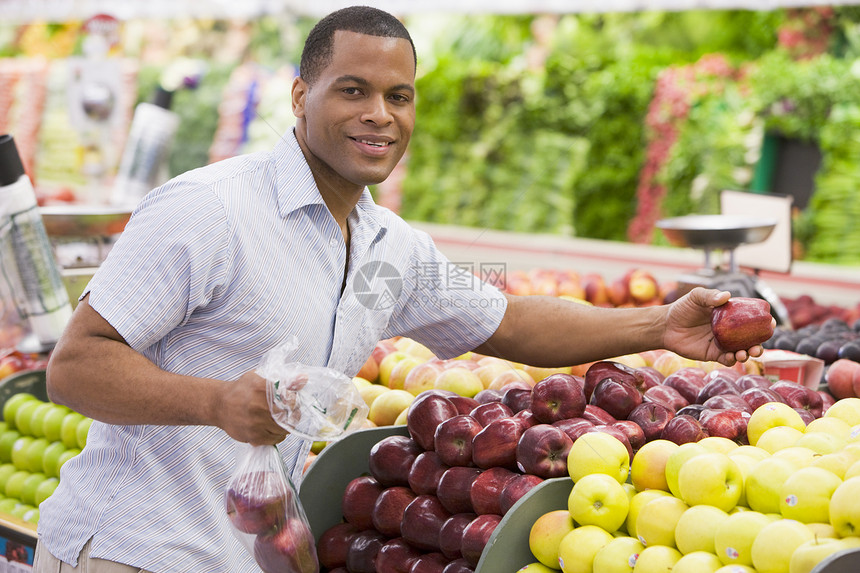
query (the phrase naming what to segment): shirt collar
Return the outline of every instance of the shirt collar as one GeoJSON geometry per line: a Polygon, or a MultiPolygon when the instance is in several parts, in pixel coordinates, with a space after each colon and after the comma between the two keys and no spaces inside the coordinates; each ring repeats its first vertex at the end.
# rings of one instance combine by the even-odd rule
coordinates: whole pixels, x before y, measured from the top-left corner
{"type": "MultiPolygon", "coordinates": [[[[298,143],[293,129],[280,138],[273,151],[277,173],[277,191],[279,211],[281,218],[296,210],[309,205],[319,205],[326,207],[317,187],[310,168],[298,143]]],[[[352,225],[353,229],[368,226],[371,237],[375,236],[382,230],[387,228],[383,217],[366,186],[354,210],[350,214],[349,219],[351,223],[361,223],[361,225],[352,225]]]]}

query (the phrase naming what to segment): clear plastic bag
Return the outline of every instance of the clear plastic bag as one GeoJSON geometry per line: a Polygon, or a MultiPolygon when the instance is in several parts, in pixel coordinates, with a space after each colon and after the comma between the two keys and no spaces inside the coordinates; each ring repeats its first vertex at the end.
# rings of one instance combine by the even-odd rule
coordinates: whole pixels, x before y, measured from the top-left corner
{"type": "Polygon", "coordinates": [[[254,558],[264,573],[319,573],[319,565],[314,537],[296,491],[288,475],[280,454],[275,446],[252,446],[248,444],[238,444],[237,467],[225,491],[226,510],[235,534],[254,558]]]}
{"type": "Polygon", "coordinates": [[[291,361],[299,341],[293,335],[286,343],[273,349],[264,355],[256,373],[270,382],[267,386],[270,410],[275,421],[291,433],[312,441],[332,441],[353,430],[360,428],[366,419],[369,409],[351,378],[330,368],[310,366],[291,361]]]}

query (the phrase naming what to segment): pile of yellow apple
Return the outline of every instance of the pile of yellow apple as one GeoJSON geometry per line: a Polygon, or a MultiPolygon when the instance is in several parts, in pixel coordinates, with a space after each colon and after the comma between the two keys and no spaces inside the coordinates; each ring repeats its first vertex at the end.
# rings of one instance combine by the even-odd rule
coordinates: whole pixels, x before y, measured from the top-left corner
{"type": "Polygon", "coordinates": [[[584,434],[574,442],[566,461],[573,484],[565,509],[550,511],[537,519],[530,530],[529,547],[536,561],[520,569],[524,572],[605,573],[712,573],[807,573],[825,558],[838,551],[860,548],[860,398],[838,400],[824,415],[805,426],[797,412],[783,403],[766,403],[755,410],[748,421],[749,445],[740,445],[726,438],[710,437],[681,445],[659,439],[647,443],[630,459],[627,449],[613,436],[597,432],[584,434]]]}

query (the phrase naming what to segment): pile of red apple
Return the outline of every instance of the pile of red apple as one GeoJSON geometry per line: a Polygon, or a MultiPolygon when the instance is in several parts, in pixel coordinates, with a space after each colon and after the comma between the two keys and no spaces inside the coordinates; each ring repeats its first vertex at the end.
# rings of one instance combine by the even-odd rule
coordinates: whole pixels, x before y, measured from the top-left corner
{"type": "Polygon", "coordinates": [[[661,285],[651,273],[643,269],[635,268],[612,280],[608,280],[598,273],[587,273],[582,275],[572,270],[536,268],[528,271],[515,270],[506,274],[504,281],[496,284],[508,293],[519,295],[532,295],[565,296],[585,300],[595,305],[621,307],[662,304],[667,296],[676,286],[674,282],[661,285]]]}

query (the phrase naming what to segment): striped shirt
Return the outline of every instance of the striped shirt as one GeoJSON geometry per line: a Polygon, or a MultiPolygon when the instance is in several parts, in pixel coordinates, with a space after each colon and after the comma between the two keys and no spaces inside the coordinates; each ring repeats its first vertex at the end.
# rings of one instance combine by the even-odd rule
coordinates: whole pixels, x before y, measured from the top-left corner
{"type": "MultiPolygon", "coordinates": [[[[230,159],[183,174],[150,193],[135,210],[128,225],[87,288],[89,304],[117,330],[130,345],[166,371],[232,381],[256,366],[264,353],[294,335],[300,340],[293,360],[355,375],[379,339],[406,335],[426,345],[444,359],[476,348],[496,330],[506,309],[502,293],[452,265],[435,247],[428,235],[413,229],[393,213],[374,204],[367,189],[348,218],[352,240],[348,253],[340,228],[325,206],[293,133],[286,136],[273,150],[230,159]]],[[[58,558],[74,565],[83,544],[93,536],[91,555],[158,572],[248,572],[260,570],[231,529],[224,509],[223,492],[236,463],[235,442],[219,428],[200,426],[111,425],[94,422],[84,451],[63,466],[59,488],[40,508],[39,539],[58,558]]],[[[297,485],[310,443],[290,436],[278,447],[297,485]]]]}

